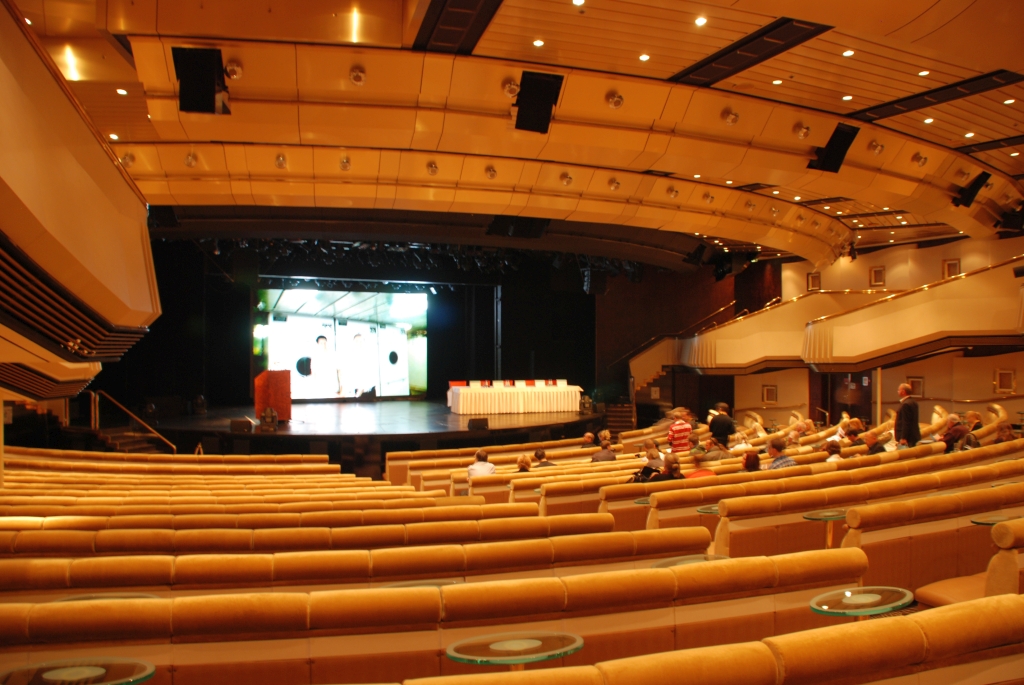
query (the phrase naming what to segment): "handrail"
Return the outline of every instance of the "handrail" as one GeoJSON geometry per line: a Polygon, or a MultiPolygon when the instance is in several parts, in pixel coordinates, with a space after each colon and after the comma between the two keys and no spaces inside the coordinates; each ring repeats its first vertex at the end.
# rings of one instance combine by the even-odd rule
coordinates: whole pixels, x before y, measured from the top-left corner
{"type": "Polygon", "coordinates": [[[676,333],[658,335],[653,337],[610,363],[606,368],[610,368],[620,362],[644,351],[654,344],[668,338],[680,337],[686,332],[705,321],[717,315],[726,309],[735,305],[737,300],[734,300],[715,311],[676,333]]]}
{"type": "MultiPolygon", "coordinates": [[[[945,402],[960,404],[986,403],[1009,400],[1019,397],[1013,394],[1006,394],[1006,395],[985,399],[963,399],[941,398],[914,396],[914,400],[945,402]]],[[[881,403],[882,405],[891,404],[900,404],[899,400],[886,400],[881,403]]]]}
{"type": "MultiPolygon", "coordinates": [[[[790,299],[784,300],[780,297],[773,298],[760,309],[732,319],[719,325],[718,328],[724,327],[751,317],[799,300],[815,295],[873,294],[890,292],[899,293],[904,291],[877,288],[879,289],[856,290],[852,289],[838,290],[826,290],[812,291],[798,295],[790,299]]],[[[703,329],[694,335],[698,335],[706,329],[703,329]]]]}
{"type": "Polygon", "coordinates": [[[1010,258],[1001,262],[943,279],[895,294],[854,308],[846,311],[820,317],[807,322],[808,326],[840,316],[844,316],[868,307],[875,306],[916,293],[926,291],[932,288],[948,284],[964,278],[1009,265],[1024,259],[1024,253],[1010,258]]]}
{"type": "Polygon", "coordinates": [[[710,325],[698,330],[694,335],[694,338],[707,330],[712,330],[718,328],[720,325],[723,326],[738,320],[751,313],[745,308],[737,314],[735,314],[733,318],[721,324],[713,321],[710,325]]]}
{"type": "MultiPolygon", "coordinates": [[[[108,400],[155,436],[171,448],[173,454],[177,454],[176,446],[137,416],[125,407],[103,390],[96,390],[96,397],[102,396],[108,400]]],[[[98,411],[97,413],[97,428],[98,426],[98,411]]]]}

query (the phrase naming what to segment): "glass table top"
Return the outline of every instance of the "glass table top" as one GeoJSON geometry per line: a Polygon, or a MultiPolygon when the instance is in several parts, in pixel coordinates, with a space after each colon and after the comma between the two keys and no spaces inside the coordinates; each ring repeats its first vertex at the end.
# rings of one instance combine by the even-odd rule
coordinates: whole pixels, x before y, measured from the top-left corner
{"type": "Polygon", "coordinates": [[[698,554],[696,555],[687,555],[668,558],[660,560],[652,564],[650,568],[667,568],[684,565],[723,560],[729,559],[730,557],[721,555],[707,554],[698,554]]]}
{"type": "Polygon", "coordinates": [[[1021,515],[1009,514],[985,514],[972,517],[971,522],[976,525],[980,525],[993,526],[999,523],[1007,521],[1021,518],[1021,515]]]}
{"type": "Polygon", "coordinates": [[[573,634],[543,631],[526,631],[485,635],[467,639],[450,645],[445,652],[448,658],[458,662],[482,665],[508,665],[538,662],[561,657],[577,652],[583,647],[583,638],[573,634]]]}
{"type": "Polygon", "coordinates": [[[109,657],[95,657],[89,658],[69,659],[31,664],[0,674],[0,685],[127,685],[144,682],[154,675],[155,667],[150,663],[133,659],[109,657]]]}
{"type": "Polygon", "coordinates": [[[995,483],[990,486],[993,488],[998,487],[1006,485],[1017,484],[1019,484],[1019,481],[1009,481],[1007,482],[995,483]]]}
{"type": "Polygon", "coordinates": [[[883,586],[867,586],[829,592],[814,597],[810,603],[810,608],[816,613],[833,616],[865,616],[886,613],[904,608],[914,601],[913,593],[902,588],[883,586]]]}
{"type": "Polygon", "coordinates": [[[698,507],[696,511],[701,514],[719,515],[719,504],[713,504],[711,505],[706,505],[698,507]]]}
{"type": "Polygon", "coordinates": [[[832,509],[821,510],[804,514],[802,518],[812,521],[832,521],[845,519],[847,511],[845,508],[834,508],[832,509]]]}
{"type": "Polygon", "coordinates": [[[640,505],[647,506],[651,504],[650,497],[637,498],[639,499],[634,500],[634,504],[640,505]]]}
{"type": "Polygon", "coordinates": [[[398,588],[425,587],[442,587],[466,583],[463,578],[448,578],[446,579],[420,579],[386,584],[379,587],[398,588]]]}

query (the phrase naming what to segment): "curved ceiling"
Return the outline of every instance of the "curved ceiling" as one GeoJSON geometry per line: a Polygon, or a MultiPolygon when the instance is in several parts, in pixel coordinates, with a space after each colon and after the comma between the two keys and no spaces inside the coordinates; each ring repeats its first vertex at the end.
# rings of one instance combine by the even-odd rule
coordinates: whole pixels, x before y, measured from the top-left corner
{"type": "Polygon", "coordinates": [[[1024,89],[1014,78],[1023,65],[1013,27],[1024,23],[1021,4],[988,0],[911,0],[897,5],[870,0],[849,6],[800,0],[707,2],[588,0],[580,7],[567,0],[381,1],[366,9],[353,2],[265,3],[266,15],[230,1],[209,6],[111,0],[89,26],[87,5],[37,1],[24,10],[99,128],[117,141],[114,148],[151,204],[239,206],[250,205],[448,212],[545,218],[580,226],[617,226],[616,239],[651,246],[672,236],[689,236],[716,248],[758,246],[828,264],[854,242],[860,247],[943,238],[991,236],[1000,217],[1021,203],[1019,145],[1024,89]],[[171,47],[216,47],[243,71],[230,87],[230,115],[180,113],[171,47]],[[524,71],[564,76],[547,134],[515,129],[516,104],[505,86],[522,83],[524,71]],[[701,87],[669,80],[706,63],[727,64],[767,31],[792,27],[782,15],[817,28],[701,87]],[[934,104],[870,122],[850,116],[865,109],[987,76],[986,91],[936,95],[934,104]],[[838,174],[807,168],[841,123],[860,128],[838,174]],[[983,171],[992,175],[970,207],[955,207],[951,199],[983,171]],[[429,49],[448,43],[455,55],[407,49],[426,36],[429,49]],[[132,49],[133,73],[117,55],[125,44],[132,49]],[[1007,141],[973,154],[957,146],[1007,141]],[[360,85],[350,77],[354,69],[366,76],[360,85]],[[454,10],[466,5],[476,9],[463,17],[454,10]]]}

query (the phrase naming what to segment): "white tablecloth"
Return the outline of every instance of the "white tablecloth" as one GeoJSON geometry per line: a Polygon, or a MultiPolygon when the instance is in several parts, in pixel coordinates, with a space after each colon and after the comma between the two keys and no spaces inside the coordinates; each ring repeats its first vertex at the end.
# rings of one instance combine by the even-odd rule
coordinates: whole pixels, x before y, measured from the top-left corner
{"type": "Polygon", "coordinates": [[[448,389],[448,405],[454,414],[488,414],[578,411],[582,388],[578,386],[490,387],[479,387],[457,386],[448,389]]]}

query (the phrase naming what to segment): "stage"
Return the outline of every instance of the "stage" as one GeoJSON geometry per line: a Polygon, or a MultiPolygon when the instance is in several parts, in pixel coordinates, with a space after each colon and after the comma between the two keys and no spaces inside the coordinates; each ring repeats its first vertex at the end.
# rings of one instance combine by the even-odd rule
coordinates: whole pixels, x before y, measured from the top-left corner
{"type": "Polygon", "coordinates": [[[341,464],[343,471],[376,477],[381,473],[384,454],[389,451],[451,448],[538,441],[581,436],[584,432],[599,430],[605,426],[605,415],[573,412],[473,415],[453,414],[443,402],[407,400],[369,402],[337,402],[293,403],[292,420],[281,424],[276,433],[231,433],[231,420],[256,419],[254,407],[216,408],[203,415],[160,419],[153,427],[179,447],[178,452],[193,452],[200,443],[205,453],[328,453],[333,463],[341,464]],[[468,424],[473,418],[488,418],[488,429],[469,431],[468,424]]]}

